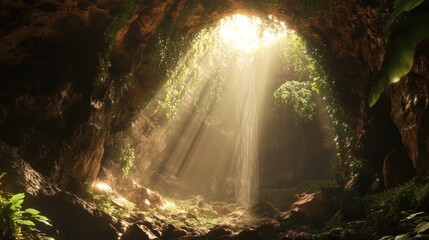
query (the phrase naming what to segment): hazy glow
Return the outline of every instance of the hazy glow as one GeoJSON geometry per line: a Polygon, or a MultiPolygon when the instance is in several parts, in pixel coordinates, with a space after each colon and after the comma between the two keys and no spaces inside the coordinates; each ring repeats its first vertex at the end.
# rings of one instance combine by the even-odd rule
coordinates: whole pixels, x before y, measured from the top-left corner
{"type": "MultiPolygon", "coordinates": [[[[136,160],[140,161],[136,166],[143,173],[140,177],[142,183],[163,192],[171,193],[170,197],[176,195],[201,195],[221,200],[234,200],[245,206],[253,204],[256,199],[258,184],[258,126],[261,103],[273,93],[266,90],[266,85],[274,80],[274,68],[276,61],[271,62],[272,58],[277,56],[278,48],[273,44],[287,34],[285,24],[277,20],[272,16],[263,19],[241,15],[233,15],[222,20],[216,28],[202,30],[192,42],[191,46],[174,68],[170,70],[167,82],[146,107],[133,126],[133,135],[140,139],[139,147],[136,151],[136,160]],[[265,51],[255,51],[263,46],[265,51]]],[[[176,209],[175,204],[166,201],[161,208],[176,209]]]]}
{"type": "Polygon", "coordinates": [[[252,51],[256,49],[270,44],[278,40],[287,34],[287,30],[284,22],[280,22],[271,15],[268,17],[271,23],[269,26],[263,22],[261,18],[245,16],[247,15],[236,14],[232,16],[222,19],[219,25],[219,37],[225,42],[232,45],[234,48],[248,52],[252,51]]]}
{"type": "Polygon", "coordinates": [[[163,205],[159,208],[163,210],[169,209],[173,209],[176,208],[176,204],[173,203],[173,202],[166,200],[164,200],[163,205]]]}
{"type": "Polygon", "coordinates": [[[93,188],[94,188],[99,191],[102,192],[109,193],[113,191],[111,187],[106,183],[102,182],[96,182],[94,183],[93,184],[93,188]]]}

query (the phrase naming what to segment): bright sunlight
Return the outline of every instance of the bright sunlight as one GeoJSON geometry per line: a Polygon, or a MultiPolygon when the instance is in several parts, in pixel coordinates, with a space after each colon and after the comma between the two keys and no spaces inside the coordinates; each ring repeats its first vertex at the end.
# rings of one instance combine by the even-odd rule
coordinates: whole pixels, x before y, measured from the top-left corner
{"type": "Polygon", "coordinates": [[[232,16],[222,19],[219,25],[219,37],[226,43],[231,45],[238,50],[241,50],[246,52],[250,52],[261,47],[266,46],[286,36],[288,31],[284,22],[279,21],[272,15],[268,16],[270,25],[266,25],[261,18],[237,14],[232,16]]]}

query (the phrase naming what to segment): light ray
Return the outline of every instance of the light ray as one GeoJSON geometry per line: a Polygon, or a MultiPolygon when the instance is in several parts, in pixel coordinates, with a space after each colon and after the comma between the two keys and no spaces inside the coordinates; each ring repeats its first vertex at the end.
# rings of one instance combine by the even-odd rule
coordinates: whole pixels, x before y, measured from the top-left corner
{"type": "Polygon", "coordinates": [[[176,192],[186,195],[202,194],[208,197],[235,200],[246,206],[252,204],[258,185],[258,122],[260,106],[266,94],[265,84],[272,79],[271,64],[268,60],[276,51],[276,47],[268,47],[287,34],[285,25],[271,16],[264,20],[259,18],[240,15],[233,15],[222,20],[217,27],[200,33],[185,56],[170,73],[165,85],[155,96],[134,125],[133,132],[135,136],[139,136],[141,144],[137,154],[139,172],[146,174],[139,176],[144,184],[149,184],[174,198],[176,192]],[[269,20],[270,26],[263,25],[269,20]]]}

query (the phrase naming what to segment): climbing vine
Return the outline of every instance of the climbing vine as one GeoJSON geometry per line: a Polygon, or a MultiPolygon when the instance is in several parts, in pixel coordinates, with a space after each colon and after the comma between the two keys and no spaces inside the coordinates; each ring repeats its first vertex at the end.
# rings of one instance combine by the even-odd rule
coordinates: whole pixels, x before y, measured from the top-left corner
{"type": "Polygon", "coordinates": [[[347,117],[343,110],[339,95],[335,89],[335,78],[331,71],[332,67],[329,66],[325,55],[318,49],[309,50],[308,43],[301,37],[295,33],[288,35],[285,39],[281,49],[282,67],[282,72],[287,72],[289,77],[281,87],[274,92],[274,98],[277,103],[283,103],[289,106],[295,116],[307,120],[311,120],[314,114],[315,104],[311,99],[311,94],[317,94],[321,95],[327,112],[330,118],[332,128],[336,136],[334,140],[336,145],[337,155],[337,160],[335,163],[339,181],[344,181],[350,177],[347,169],[350,168],[347,153],[351,146],[354,140],[351,133],[351,128],[347,117]]]}

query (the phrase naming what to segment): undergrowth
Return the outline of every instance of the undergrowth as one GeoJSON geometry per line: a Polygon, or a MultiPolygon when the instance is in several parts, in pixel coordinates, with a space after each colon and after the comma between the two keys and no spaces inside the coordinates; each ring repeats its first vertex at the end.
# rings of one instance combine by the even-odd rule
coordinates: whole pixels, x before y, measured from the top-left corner
{"type": "MultiPolygon", "coordinates": [[[[22,240],[35,238],[45,240],[50,240],[54,238],[49,237],[38,229],[36,223],[39,223],[51,226],[49,219],[41,214],[38,210],[31,208],[23,209],[22,207],[25,197],[25,193],[20,193],[14,194],[0,190],[0,238],[7,240],[22,240]]],[[[4,177],[5,173],[0,174],[0,179],[4,177]]]]}

